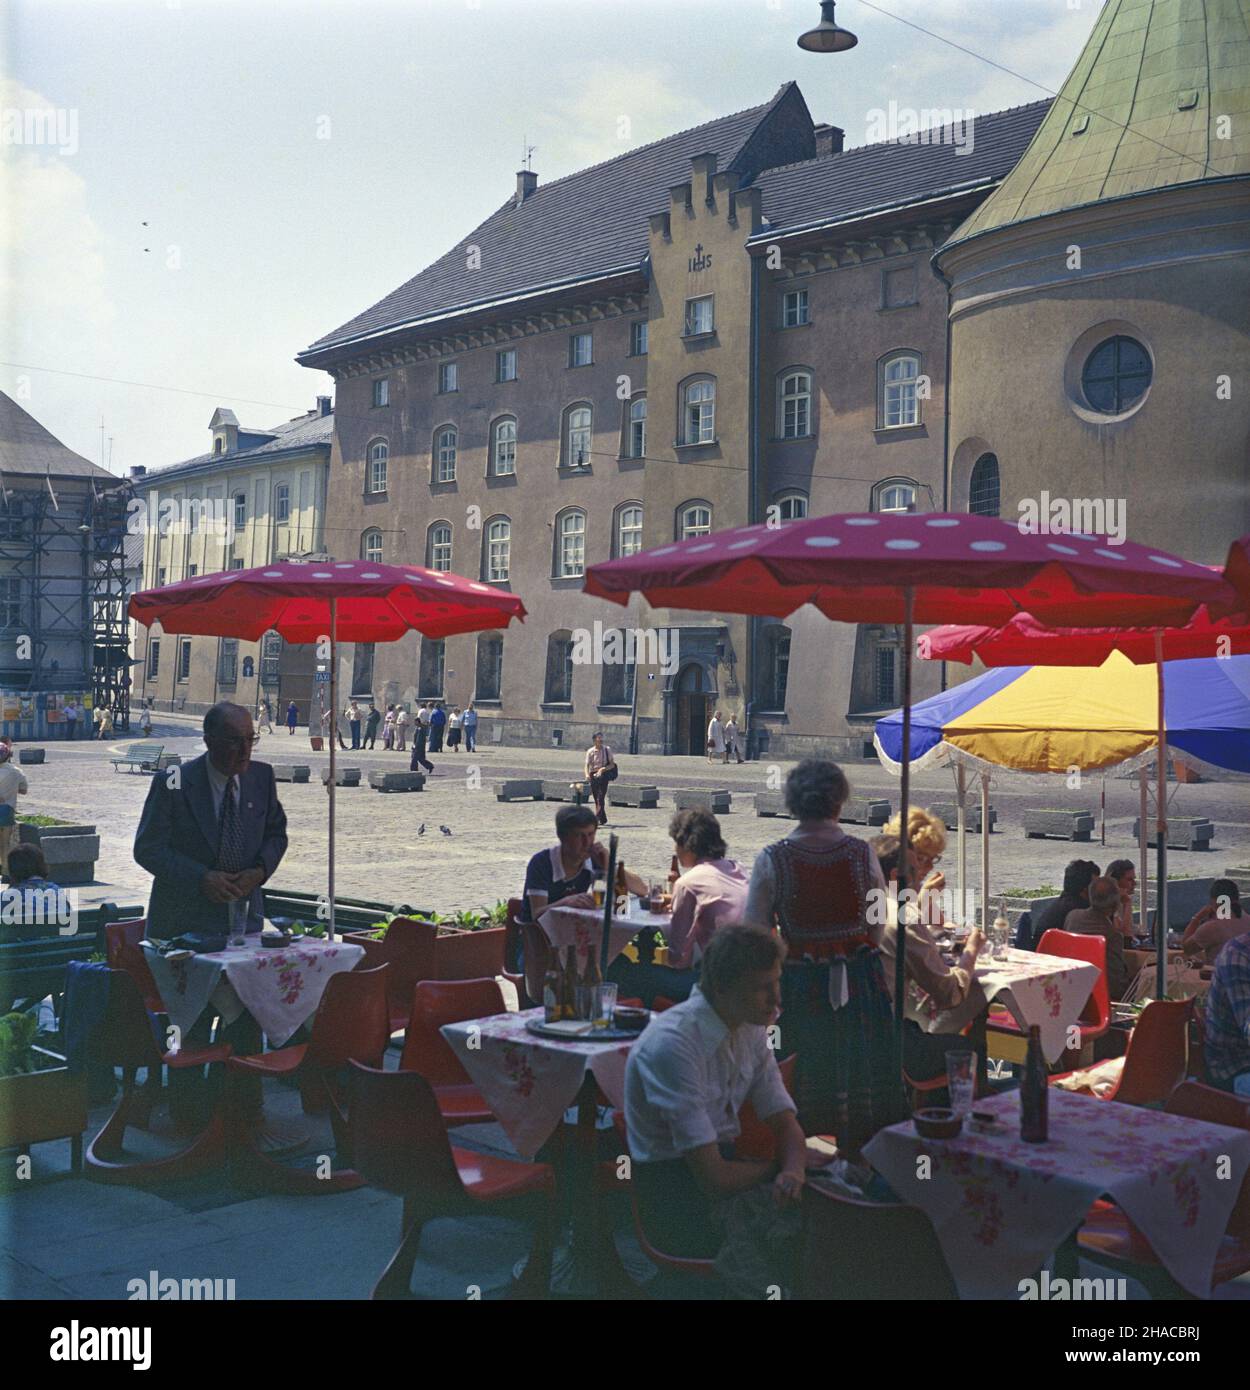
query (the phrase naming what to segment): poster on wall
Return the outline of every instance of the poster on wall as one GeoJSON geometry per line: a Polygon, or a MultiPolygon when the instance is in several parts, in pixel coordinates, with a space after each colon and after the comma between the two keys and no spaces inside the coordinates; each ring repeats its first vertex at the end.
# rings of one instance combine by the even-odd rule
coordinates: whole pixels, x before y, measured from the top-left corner
{"type": "Polygon", "coordinates": [[[5,692],[2,697],[2,717],[4,721],[17,721],[21,716],[21,704],[17,694],[5,692]]]}
{"type": "Polygon", "coordinates": [[[29,696],[24,695],[19,697],[20,717],[23,720],[33,720],[35,713],[35,706],[33,698],[29,696]]]}
{"type": "Polygon", "coordinates": [[[65,722],[64,712],[61,706],[61,697],[54,693],[49,693],[44,697],[45,703],[45,714],[46,722],[50,725],[65,722]]]}

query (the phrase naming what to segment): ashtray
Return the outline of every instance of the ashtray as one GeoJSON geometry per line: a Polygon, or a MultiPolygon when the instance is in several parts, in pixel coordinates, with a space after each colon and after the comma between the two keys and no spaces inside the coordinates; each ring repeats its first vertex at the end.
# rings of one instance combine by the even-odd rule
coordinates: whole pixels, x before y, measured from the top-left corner
{"type": "Polygon", "coordinates": [[[276,933],[262,932],[260,940],[263,947],[274,948],[279,948],[287,946],[291,943],[291,936],[290,932],[282,933],[276,933]]]}
{"type": "Polygon", "coordinates": [[[613,1010],[613,1023],[614,1027],[623,1031],[634,1032],[640,1032],[646,1028],[651,1016],[647,1009],[623,1006],[613,1010]]]}
{"type": "Polygon", "coordinates": [[[961,1132],[963,1119],[961,1112],[942,1107],[918,1109],[912,1116],[914,1127],[920,1136],[931,1139],[943,1139],[955,1137],[961,1132]]]}

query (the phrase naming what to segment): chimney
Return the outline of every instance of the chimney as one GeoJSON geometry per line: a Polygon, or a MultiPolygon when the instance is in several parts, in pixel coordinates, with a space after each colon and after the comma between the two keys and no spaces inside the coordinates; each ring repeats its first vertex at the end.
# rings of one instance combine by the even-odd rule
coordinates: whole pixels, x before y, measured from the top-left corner
{"type": "Polygon", "coordinates": [[[538,176],[536,172],[529,170],[517,171],[516,177],[517,181],[515,203],[518,206],[535,191],[538,181],[538,176]]]}
{"type": "Polygon", "coordinates": [[[129,476],[132,478],[138,478],[143,477],[146,473],[146,466],[140,465],[132,465],[129,470],[129,476]]]}
{"type": "Polygon", "coordinates": [[[316,412],[319,417],[325,417],[330,415],[332,411],[332,406],[331,397],[327,395],[318,395],[316,398],[316,412]]]}
{"type": "Polygon", "coordinates": [[[826,158],[843,152],[845,131],[840,128],[827,123],[822,123],[814,126],[813,130],[816,148],[816,159],[826,158]]]}

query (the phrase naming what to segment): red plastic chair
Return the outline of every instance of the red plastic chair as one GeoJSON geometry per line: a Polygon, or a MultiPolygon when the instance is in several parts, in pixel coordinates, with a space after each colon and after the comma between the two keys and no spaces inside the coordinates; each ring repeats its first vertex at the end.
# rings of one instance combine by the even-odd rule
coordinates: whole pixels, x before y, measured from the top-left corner
{"type": "Polygon", "coordinates": [[[107,965],[111,969],[124,971],[132,977],[138,987],[146,1009],[152,1014],[163,1014],[165,1007],[155,981],[139,943],[146,936],[146,918],[135,918],[108,923],[105,927],[107,965]]]}
{"type": "MultiPolygon", "coordinates": [[[[1083,1253],[1142,1283],[1154,1298],[1182,1299],[1191,1297],[1172,1280],[1144,1236],[1114,1204],[1100,1200],[1086,1216],[1077,1240],[1083,1253]]],[[[1166,1112],[1214,1124],[1250,1131],[1250,1103],[1232,1094],[1186,1080],[1173,1091],[1165,1106],[1166,1112]]],[[[1250,1174],[1243,1182],[1215,1260],[1212,1279],[1212,1288],[1250,1272],[1250,1174]]]]}
{"type": "MultiPolygon", "coordinates": [[[[380,1067],[389,1041],[389,1016],[386,991],[386,965],[371,970],[344,972],[330,977],[313,1022],[310,1041],[259,1054],[230,1057],[226,1068],[233,1077],[282,1077],[300,1073],[301,1085],[326,1101],[339,1157],[350,1165],[350,1146],[346,1118],[336,1076],[352,1060],[380,1067]]],[[[341,1191],[362,1185],[359,1175],[345,1168],[327,1179],[289,1169],[262,1154],[256,1146],[256,1119],[245,1114],[237,1087],[232,1110],[232,1154],[241,1178],[250,1184],[293,1194],[341,1191]]]]}
{"type": "MultiPolygon", "coordinates": [[[[774,1158],[776,1149],[775,1137],[771,1129],[757,1117],[754,1108],[748,1100],[739,1115],[740,1132],[735,1142],[735,1154],[737,1158],[770,1161],[774,1158]]],[[[793,1054],[777,1063],[786,1091],[793,1097],[793,1084],[798,1054],[793,1054]]]]}
{"type": "Polygon", "coordinates": [[[390,1028],[392,1033],[408,1029],[414,990],[418,982],[436,978],[435,947],[438,929],[434,923],[400,917],[392,920],[381,943],[382,949],[374,958],[387,966],[387,992],[390,1028]]]}
{"type": "MultiPolygon", "coordinates": [[[[1088,1087],[1077,1094],[1093,1095],[1102,1100],[1115,1100],[1134,1105],[1163,1104],[1186,1076],[1189,1026],[1195,1000],[1155,1000],[1146,1006],[1131,1033],[1119,1080],[1110,1092],[1099,1094],[1088,1087]]],[[[1051,1084],[1061,1078],[1052,1076],[1051,1084]]]]}
{"type": "Polygon", "coordinates": [[[462,1066],[453,1048],[441,1034],[442,1025],[487,1017],[505,1012],[505,1003],[499,984],[493,979],[459,981],[424,980],[415,987],[411,1010],[411,1016],[399,1069],[419,1073],[431,1084],[445,1123],[450,1126],[488,1122],[494,1119],[493,1112],[462,1066]]]}
{"type": "Polygon", "coordinates": [[[521,961],[523,936],[521,919],[524,909],[524,899],[518,897],[508,898],[505,921],[504,954],[504,973],[518,973],[521,961]]]}
{"type": "Polygon", "coordinates": [[[535,1232],[530,1258],[519,1289],[533,1297],[546,1297],[549,1291],[555,1218],[555,1176],[550,1164],[523,1162],[455,1148],[450,1143],[434,1091],[426,1079],[414,1071],[387,1072],[352,1062],[350,1066],[350,1133],[352,1150],[359,1170],[370,1184],[403,1197],[401,1242],[374,1289],[374,1299],[407,1298],[423,1226],[435,1218],[479,1213],[484,1206],[526,1200],[535,1211],[535,1232]]]}
{"type": "MultiPolygon", "coordinates": [[[[1106,967],[1106,941],[1100,936],[1049,929],[1042,936],[1036,948],[1038,953],[1076,960],[1096,965],[1099,969],[1099,975],[1078,1020],[1081,1048],[1109,1031],[1111,1014],[1106,967]]],[[[1020,1027],[1005,1009],[990,1008],[987,1032],[1023,1036],[1020,1027]]]]}
{"type": "Polygon", "coordinates": [[[208,1125],[188,1148],[167,1157],[145,1161],[123,1162],[126,1128],[146,1125],[152,1100],[137,1090],[137,1070],[144,1069],[159,1078],[163,1064],[175,1070],[226,1062],[232,1052],[228,1043],[162,1053],[155,1040],[149,1014],[133,976],[124,970],[110,969],[109,1001],[101,1024],[93,1034],[90,1045],[95,1058],[123,1071],[122,1093],[116,1109],[88,1147],[84,1161],[89,1176],[101,1182],[146,1185],[195,1176],[220,1166],[225,1160],[225,1126],[220,1108],[215,1108],[208,1125]]]}
{"type": "Polygon", "coordinates": [[[930,1221],[920,1209],[903,1204],[888,1204],[849,1198],[809,1183],[802,1192],[803,1233],[796,1295],[802,1300],[957,1300],[957,1290],[930,1221]]]}

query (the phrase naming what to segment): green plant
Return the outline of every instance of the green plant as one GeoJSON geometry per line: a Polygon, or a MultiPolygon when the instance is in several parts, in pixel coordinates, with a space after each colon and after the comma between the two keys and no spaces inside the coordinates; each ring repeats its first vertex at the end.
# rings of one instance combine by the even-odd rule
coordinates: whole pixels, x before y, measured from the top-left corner
{"type": "Polygon", "coordinates": [[[37,1019],[33,1013],[11,1012],[0,1018],[0,1077],[4,1077],[29,1073],[36,1070],[33,1048],[34,1040],[38,1030],[37,1019]]]}
{"type": "Polygon", "coordinates": [[[473,931],[489,927],[493,925],[490,915],[477,910],[463,910],[452,914],[448,924],[469,931],[473,931]]]}
{"type": "Polygon", "coordinates": [[[103,952],[98,951],[92,953],[87,959],[87,963],[107,963],[107,955],[103,952]]]}
{"type": "Polygon", "coordinates": [[[508,910],[507,900],[499,900],[490,911],[489,916],[490,926],[499,927],[506,925],[508,910]]]}
{"type": "Polygon", "coordinates": [[[1057,896],[1061,895],[1061,890],[1053,885],[1045,884],[1035,888],[1009,888],[993,895],[997,897],[1030,899],[1057,896]]]}
{"type": "Polygon", "coordinates": [[[68,825],[73,823],[54,817],[41,814],[22,814],[17,816],[17,822],[40,827],[46,827],[68,825]]]}

